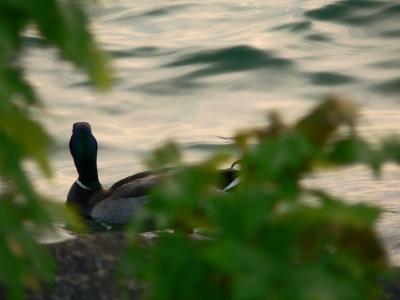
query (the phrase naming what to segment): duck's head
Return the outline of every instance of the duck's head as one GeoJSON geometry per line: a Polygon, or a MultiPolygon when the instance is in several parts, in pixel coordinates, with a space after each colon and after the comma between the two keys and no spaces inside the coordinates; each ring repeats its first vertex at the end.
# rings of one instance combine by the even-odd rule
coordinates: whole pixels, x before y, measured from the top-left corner
{"type": "Polygon", "coordinates": [[[93,134],[89,123],[85,122],[78,122],[73,124],[72,135],[69,144],[70,151],[79,176],[72,186],[68,194],[67,200],[67,204],[71,204],[81,210],[82,215],[87,215],[88,211],[90,208],[89,200],[91,196],[102,188],[98,178],[97,163],[97,142],[93,134]]]}
{"type": "Polygon", "coordinates": [[[89,123],[85,122],[78,122],[73,124],[72,134],[69,145],[70,151],[74,161],[79,176],[78,180],[84,186],[94,190],[102,187],[98,179],[97,164],[97,148],[98,150],[97,142],[93,134],[89,123]]]}

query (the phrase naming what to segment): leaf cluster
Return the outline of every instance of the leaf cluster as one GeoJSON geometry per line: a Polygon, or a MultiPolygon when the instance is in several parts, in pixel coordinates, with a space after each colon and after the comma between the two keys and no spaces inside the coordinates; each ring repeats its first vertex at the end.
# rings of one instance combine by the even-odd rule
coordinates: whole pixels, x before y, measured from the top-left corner
{"type": "Polygon", "coordinates": [[[49,0],[26,1],[22,0],[0,0],[0,285],[6,288],[9,297],[13,299],[23,298],[23,287],[39,288],[40,279],[50,279],[54,269],[54,265],[48,254],[36,242],[32,237],[32,232],[52,227],[52,215],[50,210],[59,214],[60,209],[54,209],[54,205],[46,204],[35,190],[23,167],[26,160],[33,160],[44,174],[50,176],[51,172],[47,157],[50,143],[50,139],[37,120],[32,117],[32,108],[40,109],[40,101],[33,88],[25,78],[20,60],[27,31],[35,32],[45,44],[54,46],[58,49],[61,58],[69,61],[89,75],[91,82],[99,88],[109,87],[111,74],[104,55],[97,47],[88,29],[87,19],[80,1],[72,0],[61,1],[49,0]]]}
{"type": "Polygon", "coordinates": [[[330,97],[290,127],[282,122],[277,114],[271,115],[271,122],[267,128],[246,130],[236,135],[233,146],[240,155],[238,163],[240,184],[228,192],[216,189],[219,175],[218,166],[226,160],[226,155],[218,155],[195,166],[183,167],[179,150],[175,145],[170,144],[156,151],[151,165],[162,167],[169,163],[179,165],[181,170],[176,177],[166,180],[163,186],[153,191],[149,204],[133,222],[129,232],[130,243],[121,268],[122,276],[133,276],[150,285],[147,297],[153,299],[378,299],[380,295],[380,277],[387,265],[386,255],[374,229],[374,225],[380,214],[380,209],[363,204],[351,204],[322,190],[305,188],[302,184],[303,179],[316,170],[326,167],[348,166],[357,163],[365,164],[378,174],[381,167],[387,161],[398,162],[399,144],[398,139],[386,139],[379,143],[372,144],[359,137],[356,131],[357,107],[350,102],[336,97],[330,97]],[[158,241],[151,247],[143,247],[133,236],[142,229],[143,221],[152,218],[159,229],[173,229],[174,233],[161,234],[158,241]],[[195,234],[187,236],[195,228],[195,234]]]}

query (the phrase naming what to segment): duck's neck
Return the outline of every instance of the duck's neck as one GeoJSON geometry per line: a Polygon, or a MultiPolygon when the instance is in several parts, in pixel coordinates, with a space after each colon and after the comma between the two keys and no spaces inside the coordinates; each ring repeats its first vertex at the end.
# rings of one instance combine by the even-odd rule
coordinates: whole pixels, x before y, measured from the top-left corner
{"type": "Polygon", "coordinates": [[[88,123],[80,122],[74,124],[73,129],[73,133],[70,140],[69,146],[71,154],[73,158],[76,169],[79,175],[78,179],[81,184],[93,190],[100,189],[101,185],[98,178],[97,161],[97,142],[91,131],[90,125],[88,123]]]}
{"type": "Polygon", "coordinates": [[[92,159],[78,162],[75,162],[76,167],[79,175],[78,180],[83,186],[91,190],[97,190],[102,188],[102,186],[98,178],[98,175],[96,159],[92,159]]]}

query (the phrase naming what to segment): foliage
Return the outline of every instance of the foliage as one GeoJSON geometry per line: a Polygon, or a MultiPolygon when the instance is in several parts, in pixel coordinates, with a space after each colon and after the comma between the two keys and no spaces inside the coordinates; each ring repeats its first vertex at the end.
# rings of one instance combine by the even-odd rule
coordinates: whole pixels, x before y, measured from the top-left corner
{"type": "MultiPolygon", "coordinates": [[[[380,277],[387,266],[385,253],[373,227],[380,214],[380,209],[363,204],[350,204],[321,190],[303,187],[302,179],[320,167],[350,166],[355,163],[364,163],[378,175],[382,164],[388,161],[399,161],[400,145],[398,139],[386,139],[378,144],[370,144],[357,135],[356,124],[357,108],[351,102],[331,97],[319,105],[311,112],[291,126],[284,125],[277,114],[271,115],[271,125],[265,129],[252,129],[238,134],[235,138],[234,148],[240,153],[240,184],[230,192],[217,191],[213,188],[218,177],[217,167],[226,157],[218,155],[200,164],[184,168],[175,178],[167,180],[161,187],[153,191],[150,201],[128,230],[129,244],[121,268],[121,274],[126,277],[133,276],[144,283],[151,283],[147,296],[151,299],[378,299],[380,294],[380,277]],[[159,229],[174,228],[175,234],[163,233],[152,247],[143,247],[134,235],[141,231],[142,221],[153,217],[159,229]],[[194,227],[202,233],[194,239],[187,237],[194,227]]],[[[151,160],[152,166],[163,167],[170,164],[183,165],[179,151],[172,143],[157,150],[151,160]]]]}
{"type": "Polygon", "coordinates": [[[19,61],[23,48],[23,34],[28,29],[35,29],[45,42],[58,48],[61,57],[71,62],[88,74],[93,84],[101,88],[108,88],[110,72],[104,56],[96,46],[89,31],[85,14],[78,1],[72,0],[61,1],[51,0],[24,1],[20,0],[0,0],[0,183],[1,187],[0,196],[0,283],[5,286],[11,299],[20,299],[23,293],[22,284],[35,288],[39,285],[38,279],[50,279],[54,266],[49,256],[33,239],[28,231],[35,231],[52,226],[51,215],[48,208],[49,204],[43,202],[28,178],[22,164],[27,158],[35,161],[45,175],[49,176],[51,172],[46,155],[50,140],[43,128],[30,116],[32,107],[39,108],[40,102],[32,87],[24,78],[23,69],[19,61]]]}
{"type": "MultiPolygon", "coordinates": [[[[362,299],[376,299],[379,294],[379,275],[386,265],[385,255],[373,228],[380,210],[363,204],[351,205],[320,190],[311,190],[302,186],[302,179],[318,167],[348,166],[354,163],[365,163],[377,174],[385,161],[400,161],[400,139],[388,138],[376,145],[372,145],[358,136],[355,130],[356,108],[348,102],[330,98],[292,126],[284,125],[276,114],[271,116],[271,125],[265,130],[250,130],[236,135],[234,147],[240,154],[240,185],[229,193],[214,190],[213,186],[218,179],[216,169],[228,156],[219,154],[197,166],[183,167],[179,150],[172,144],[155,152],[152,166],[163,167],[170,164],[180,165],[183,171],[152,192],[151,201],[130,229],[130,235],[141,230],[142,220],[153,218],[159,228],[174,228],[175,234],[164,233],[153,247],[144,249],[132,238],[121,270],[126,277],[132,275],[152,285],[148,295],[151,299],[362,299]],[[194,228],[202,228],[202,240],[189,239],[187,234],[194,228]],[[342,127],[347,130],[347,135],[336,135],[342,127]]],[[[58,48],[61,58],[70,61],[89,75],[92,83],[105,89],[110,83],[110,72],[103,55],[96,46],[87,28],[87,20],[78,0],[38,0],[34,1],[0,0],[0,283],[6,287],[9,298],[22,299],[24,285],[35,289],[39,284],[38,279],[50,279],[55,269],[48,254],[36,244],[30,233],[52,226],[52,213],[32,185],[23,167],[23,162],[28,159],[34,160],[46,176],[51,174],[46,155],[50,140],[43,129],[31,115],[31,109],[40,107],[40,101],[31,86],[25,79],[19,60],[23,47],[23,33],[29,28],[35,28],[45,42],[58,48]]]]}

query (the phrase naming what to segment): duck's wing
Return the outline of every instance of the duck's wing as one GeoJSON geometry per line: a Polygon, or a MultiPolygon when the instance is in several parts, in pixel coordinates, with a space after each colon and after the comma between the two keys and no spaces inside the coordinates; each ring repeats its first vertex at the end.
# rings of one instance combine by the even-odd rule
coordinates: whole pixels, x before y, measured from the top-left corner
{"type": "Polygon", "coordinates": [[[154,170],[140,172],[122,179],[113,184],[110,189],[111,192],[129,183],[133,182],[137,182],[137,180],[143,180],[141,179],[147,180],[144,178],[152,178],[155,176],[162,176],[166,174],[172,173],[175,169],[169,168],[165,168],[157,171],[152,171],[154,170]]]}
{"type": "Polygon", "coordinates": [[[149,191],[161,182],[161,180],[167,176],[172,176],[174,172],[160,174],[151,172],[142,172],[126,178],[113,185],[110,190],[106,198],[97,203],[91,211],[91,217],[108,223],[128,223],[135,212],[138,209],[147,202],[149,191]]]}
{"type": "Polygon", "coordinates": [[[167,173],[159,174],[149,173],[145,176],[128,180],[117,185],[113,185],[110,189],[110,192],[107,199],[112,200],[123,198],[136,197],[140,197],[148,194],[150,190],[161,182],[165,178],[168,176],[172,176],[172,173],[167,173]]]}
{"type": "MultiPolygon", "coordinates": [[[[126,178],[118,182],[112,186],[106,198],[95,205],[91,212],[91,217],[109,223],[128,223],[135,212],[138,209],[146,203],[148,199],[148,195],[151,189],[158,185],[161,181],[167,177],[176,175],[177,171],[169,169],[162,173],[146,172],[139,173],[126,178]]],[[[238,171],[231,169],[224,170],[220,170],[220,180],[217,187],[218,189],[223,190],[231,184],[238,177],[238,171]]]]}
{"type": "Polygon", "coordinates": [[[147,196],[139,196],[141,197],[120,198],[109,201],[106,199],[98,203],[92,210],[90,215],[93,219],[108,223],[117,224],[125,224],[129,223],[132,219],[132,215],[139,209],[147,202],[148,198],[147,196]]]}

